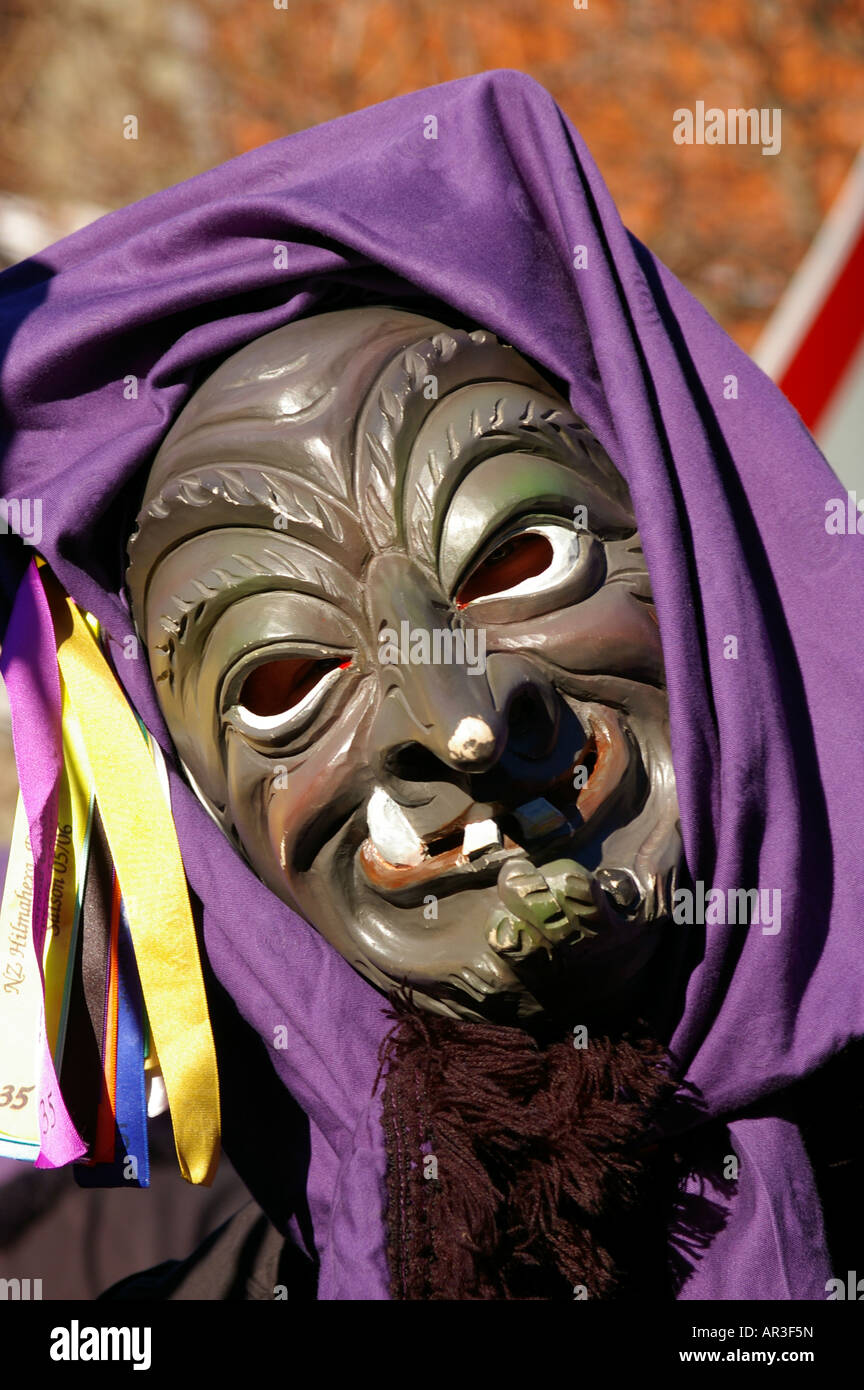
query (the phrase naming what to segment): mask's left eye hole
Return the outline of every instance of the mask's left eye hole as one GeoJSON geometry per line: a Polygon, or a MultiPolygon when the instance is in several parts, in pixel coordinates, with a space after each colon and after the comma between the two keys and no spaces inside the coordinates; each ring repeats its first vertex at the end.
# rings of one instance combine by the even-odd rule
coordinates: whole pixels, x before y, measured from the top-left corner
{"type": "Polygon", "coordinates": [[[475,600],[511,590],[542,574],[549,568],[553,558],[553,547],[546,535],[533,531],[513,536],[495,549],[474,569],[455,597],[457,606],[462,607],[475,600]]]}
{"type": "Polygon", "coordinates": [[[350,664],[339,657],[322,659],[287,658],[270,661],[257,666],[244,681],[238,702],[245,712],[260,719],[284,714],[296,709],[309,697],[331,672],[350,664]]]}

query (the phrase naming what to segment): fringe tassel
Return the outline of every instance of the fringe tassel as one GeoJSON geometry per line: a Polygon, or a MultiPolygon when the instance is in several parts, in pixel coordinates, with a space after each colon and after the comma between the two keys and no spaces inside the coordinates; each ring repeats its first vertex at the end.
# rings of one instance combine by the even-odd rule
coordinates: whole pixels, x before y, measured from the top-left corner
{"type": "Polygon", "coordinates": [[[388,1154],[388,1243],[393,1298],[415,1300],[622,1298],[629,1288],[642,1300],[667,1294],[666,1227],[674,1190],[671,1167],[649,1135],[653,1115],[676,1092],[667,1052],[642,1026],[619,1037],[599,1036],[579,1050],[570,1038],[543,1046],[523,1029],[441,1018],[421,1011],[406,997],[391,1000],[396,1025],[382,1045],[381,1064],[386,1073],[382,1111],[388,1154]]]}

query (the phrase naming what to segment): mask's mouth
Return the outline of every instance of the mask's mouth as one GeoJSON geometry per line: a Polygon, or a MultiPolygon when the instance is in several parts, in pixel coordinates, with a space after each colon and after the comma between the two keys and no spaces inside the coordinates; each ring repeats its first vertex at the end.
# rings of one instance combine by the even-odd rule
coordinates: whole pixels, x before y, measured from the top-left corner
{"type": "Polygon", "coordinates": [[[433,885],[436,896],[494,883],[503,862],[512,856],[540,860],[563,857],[567,850],[595,834],[637,772],[641,761],[635,740],[628,736],[615,710],[607,709],[588,714],[589,736],[574,763],[546,791],[546,795],[515,804],[473,802],[456,818],[421,837],[415,830],[403,808],[381,787],[375,788],[366,806],[367,834],[357,852],[358,871],[376,894],[402,907],[422,898],[421,890],[433,885]],[[578,791],[574,785],[574,769],[584,767],[588,778],[578,791]]]}

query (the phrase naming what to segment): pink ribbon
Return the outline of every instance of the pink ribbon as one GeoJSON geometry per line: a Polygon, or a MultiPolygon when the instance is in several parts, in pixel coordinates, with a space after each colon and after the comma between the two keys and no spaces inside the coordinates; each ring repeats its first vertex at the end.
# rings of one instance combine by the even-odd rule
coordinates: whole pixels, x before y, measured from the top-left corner
{"type": "MultiPolygon", "coordinates": [[[[12,733],[22,799],[27,819],[34,866],[32,916],[32,937],[44,992],[43,956],[57,827],[58,793],[63,762],[62,739],[62,711],[55,634],[48,604],[34,558],[19,585],[0,657],[0,667],[10,699],[12,733]]],[[[47,1037],[43,1004],[40,1014],[39,1039],[40,1062],[37,1101],[41,1146],[35,1165],[38,1169],[60,1167],[84,1155],[87,1151],[64,1105],[47,1037]]]]}

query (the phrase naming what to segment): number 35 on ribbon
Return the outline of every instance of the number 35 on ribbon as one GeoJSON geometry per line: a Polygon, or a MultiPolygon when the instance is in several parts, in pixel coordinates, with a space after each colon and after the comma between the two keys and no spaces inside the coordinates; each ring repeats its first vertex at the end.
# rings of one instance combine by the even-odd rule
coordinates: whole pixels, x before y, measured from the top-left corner
{"type": "Polygon", "coordinates": [[[43,1135],[47,1133],[49,1129],[53,1129],[56,1124],[56,1116],[52,1101],[53,1091],[49,1090],[45,1098],[40,1099],[40,1127],[43,1135]]]}
{"type": "Polygon", "coordinates": [[[29,1099],[29,1093],[34,1090],[35,1086],[18,1087],[17,1094],[13,1084],[0,1087],[0,1108],[8,1106],[12,1110],[22,1109],[27,1103],[29,1099]]]}

